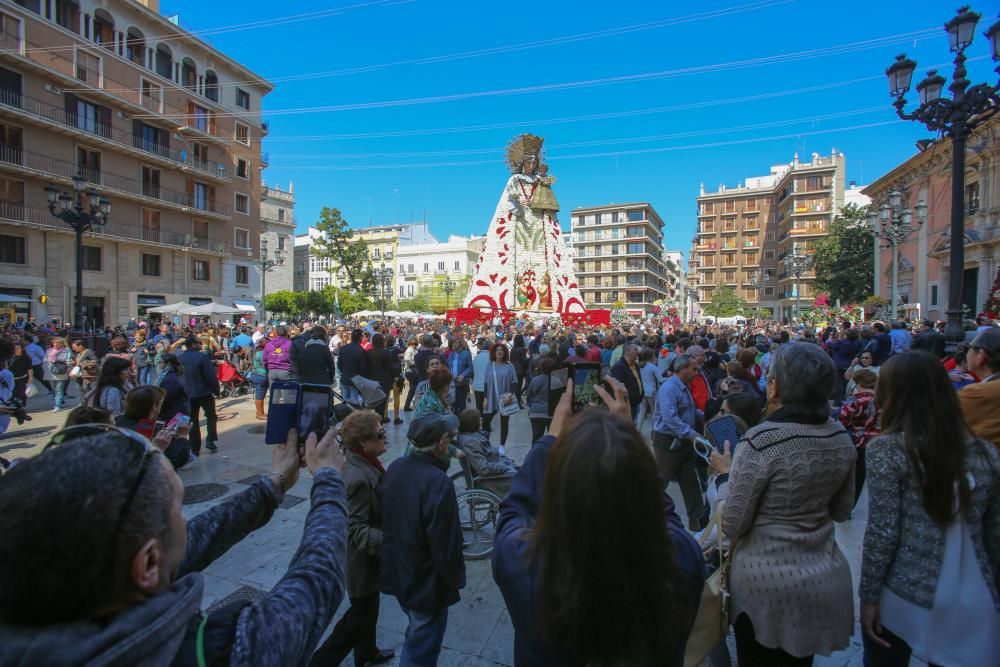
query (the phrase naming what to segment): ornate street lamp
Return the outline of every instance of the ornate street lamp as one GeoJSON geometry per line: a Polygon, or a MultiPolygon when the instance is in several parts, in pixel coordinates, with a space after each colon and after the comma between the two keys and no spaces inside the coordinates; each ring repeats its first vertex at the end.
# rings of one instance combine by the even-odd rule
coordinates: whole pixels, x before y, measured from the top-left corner
{"type": "Polygon", "coordinates": [[[266,322],[266,308],[264,304],[264,300],[266,295],[266,274],[275,268],[284,265],[285,259],[279,248],[275,248],[273,252],[273,257],[268,258],[267,249],[267,241],[265,237],[261,236],[260,241],[260,256],[257,263],[261,271],[261,322],[266,322]]]}
{"type": "MultiPolygon", "coordinates": [[[[908,92],[917,64],[901,54],[886,71],[894,106],[900,119],[918,121],[932,131],[941,133],[952,140],[952,197],[951,204],[949,288],[946,337],[951,347],[965,338],[961,319],[964,265],[964,234],[965,144],[972,131],[994,115],[1000,107],[999,86],[982,83],[972,86],[967,78],[965,49],[971,44],[980,15],[963,6],[945,26],[951,51],[955,53],[953,81],[949,89],[951,97],[942,96],[945,80],[933,69],[917,86],[921,105],[911,113],[904,112],[907,102],[903,96],[908,92]]],[[[993,60],[1000,61],[1000,47],[998,43],[999,21],[984,34],[990,41],[993,60]]]]}
{"type": "Polygon", "coordinates": [[[756,298],[755,319],[760,320],[760,293],[759,291],[762,285],[761,275],[759,270],[753,270],[750,275],[750,286],[755,292],[756,298]]]}
{"type": "MultiPolygon", "coordinates": [[[[890,292],[891,317],[898,318],[898,246],[905,243],[914,230],[913,222],[914,212],[909,208],[902,208],[902,193],[893,189],[888,196],[888,201],[877,209],[871,208],[868,217],[870,232],[877,242],[886,241],[892,252],[892,268],[890,292]]],[[[915,207],[917,226],[922,225],[927,219],[927,205],[922,199],[915,207]]]]}
{"type": "Polygon", "coordinates": [[[387,289],[391,292],[392,281],[394,273],[392,268],[386,266],[384,262],[379,267],[373,270],[374,282],[375,282],[376,292],[379,296],[381,301],[381,309],[383,321],[385,317],[386,293],[387,289]]]}
{"type": "Polygon", "coordinates": [[[813,259],[812,255],[790,254],[785,257],[783,261],[787,272],[795,277],[795,288],[794,317],[796,320],[800,319],[800,301],[801,297],[800,290],[800,283],[801,275],[807,271],[812,265],[813,259]]]}
{"type": "Polygon", "coordinates": [[[445,280],[438,283],[439,288],[445,293],[446,298],[446,302],[445,311],[447,312],[449,308],[450,300],[450,295],[455,291],[456,287],[455,281],[449,280],[445,280]]]}
{"type": "Polygon", "coordinates": [[[73,193],[62,192],[54,183],[49,183],[45,188],[49,209],[52,215],[60,219],[71,227],[75,233],[76,267],[76,302],[74,310],[73,331],[80,332],[84,331],[85,308],[83,293],[83,233],[91,230],[103,228],[110,216],[111,203],[93,188],[86,189],[86,180],[79,172],[73,179],[73,193]]]}

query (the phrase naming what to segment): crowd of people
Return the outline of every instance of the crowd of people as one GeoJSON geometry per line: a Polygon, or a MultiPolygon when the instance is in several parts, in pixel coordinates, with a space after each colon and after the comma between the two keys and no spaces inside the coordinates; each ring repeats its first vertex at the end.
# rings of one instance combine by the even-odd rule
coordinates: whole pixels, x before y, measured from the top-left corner
{"type": "Polygon", "coordinates": [[[516,665],[683,665],[696,649],[716,667],[732,664],[725,641],[691,647],[708,574],[723,570],[739,665],[803,665],[847,647],[860,618],[866,665],[907,665],[911,654],[931,665],[1000,664],[1000,327],[982,321],[953,352],[932,323],[840,323],[821,329],[760,321],[741,328],[695,325],[662,328],[644,320],[598,327],[552,325],[523,318],[461,325],[434,321],[310,322],[236,327],[162,325],[110,332],[105,355],[58,331],[16,331],[0,339],[0,396],[7,421],[29,396],[48,390],[58,412],[75,391],[81,399],[44,453],[12,466],[0,480],[0,516],[6,517],[0,560],[10,566],[0,596],[0,664],[211,664],[338,665],[353,651],[355,665],[382,664],[395,655],[374,642],[381,594],[394,595],[408,619],[400,665],[436,665],[452,607],[465,585],[462,527],[449,463],[462,456],[475,473],[507,478],[496,528],[492,573],[511,615],[516,665]],[[175,471],[220,446],[215,404],[223,365],[253,389],[256,419],[266,420],[269,385],[284,379],[329,386],[356,409],[325,435],[274,447],[271,474],[186,524],[179,511],[183,487],[175,471]],[[303,465],[313,473],[311,507],[300,546],[285,578],[261,601],[201,613],[202,569],[270,518],[303,465]],[[553,370],[575,362],[601,365],[597,405],[574,408],[571,374],[557,404],[550,405],[553,370]],[[835,522],[849,521],[865,486],[869,501],[859,582],[836,542],[835,522]],[[514,419],[530,424],[532,447],[519,463],[508,454],[514,419]],[[406,451],[386,467],[382,464],[389,432],[405,424],[406,451]],[[350,606],[321,647],[316,647],[346,592],[350,606]],[[71,511],[99,492],[108,498],[98,511],[71,511]],[[665,490],[674,481],[683,497],[683,520],[665,490]]]}

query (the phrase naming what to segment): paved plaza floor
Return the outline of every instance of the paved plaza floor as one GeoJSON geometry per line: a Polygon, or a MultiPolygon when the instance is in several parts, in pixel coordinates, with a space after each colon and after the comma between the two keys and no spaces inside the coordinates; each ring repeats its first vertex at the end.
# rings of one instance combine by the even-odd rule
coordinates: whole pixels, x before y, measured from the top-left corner
{"type": "MultiPolygon", "coordinates": [[[[205,608],[233,596],[258,597],[271,588],[283,575],[298,546],[309,507],[310,474],[306,469],[267,525],[253,533],[206,569],[205,608]]],[[[201,458],[184,468],[179,474],[189,492],[183,512],[192,517],[245,488],[246,484],[270,469],[271,451],[255,428],[264,423],[255,421],[251,397],[218,400],[220,444],[217,454],[204,451],[201,458]],[[197,502],[196,492],[208,498],[197,502]]],[[[467,584],[461,593],[461,601],[451,608],[440,663],[443,667],[481,667],[513,664],[513,629],[500,592],[492,579],[489,560],[467,561],[467,584]]],[[[66,413],[52,413],[51,400],[44,394],[28,401],[34,421],[12,428],[0,438],[0,454],[7,459],[34,455],[63,423],[66,413]]],[[[851,521],[837,525],[837,541],[851,564],[856,595],[862,541],[867,514],[867,494],[863,495],[851,521]]],[[[393,598],[383,596],[378,628],[379,647],[400,650],[407,619],[393,598]]],[[[512,418],[507,452],[519,463],[530,448],[530,425],[524,411],[512,418]]],[[[858,626],[847,650],[815,659],[819,667],[861,666],[860,631],[858,626]]],[[[388,450],[383,459],[386,465],[402,454],[410,413],[403,413],[403,425],[387,424],[388,450]]],[[[683,517],[683,503],[676,483],[669,489],[683,517]]],[[[335,618],[343,614],[349,604],[345,598],[335,618]]],[[[497,442],[500,425],[496,422],[492,439],[497,442]]],[[[736,648],[729,637],[734,666],[736,648]]],[[[387,664],[397,665],[398,658],[387,664]]],[[[354,664],[349,658],[344,665],[354,664]]]]}

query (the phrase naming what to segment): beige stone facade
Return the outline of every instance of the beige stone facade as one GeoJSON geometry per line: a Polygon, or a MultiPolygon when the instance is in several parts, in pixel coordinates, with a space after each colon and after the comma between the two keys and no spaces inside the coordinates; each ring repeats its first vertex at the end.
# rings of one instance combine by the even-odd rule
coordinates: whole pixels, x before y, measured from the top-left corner
{"type": "Polygon", "coordinates": [[[30,297],[33,302],[19,306],[19,313],[41,320],[72,320],[75,280],[74,238],[70,227],[49,212],[44,187],[51,182],[63,191],[72,191],[72,177],[79,174],[113,204],[108,224],[85,236],[84,294],[88,323],[114,325],[143,314],[148,306],[177,301],[218,301],[235,292],[260,292],[251,279],[259,251],[262,154],[259,143],[267,130],[260,120],[262,97],[272,90],[269,83],[140,3],[129,0],[72,3],[65,0],[28,0],[0,5],[0,292],[30,297]]]}

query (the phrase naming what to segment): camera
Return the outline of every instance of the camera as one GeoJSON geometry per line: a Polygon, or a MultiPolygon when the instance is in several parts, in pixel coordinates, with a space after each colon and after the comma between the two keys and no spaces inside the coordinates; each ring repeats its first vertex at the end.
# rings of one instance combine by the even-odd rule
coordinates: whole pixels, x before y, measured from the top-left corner
{"type": "Polygon", "coordinates": [[[30,421],[33,419],[28,414],[24,402],[14,396],[6,400],[0,400],[0,404],[5,407],[14,409],[14,411],[11,415],[17,422],[18,425],[22,425],[26,421],[30,421]]]}

